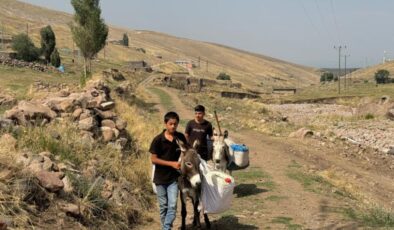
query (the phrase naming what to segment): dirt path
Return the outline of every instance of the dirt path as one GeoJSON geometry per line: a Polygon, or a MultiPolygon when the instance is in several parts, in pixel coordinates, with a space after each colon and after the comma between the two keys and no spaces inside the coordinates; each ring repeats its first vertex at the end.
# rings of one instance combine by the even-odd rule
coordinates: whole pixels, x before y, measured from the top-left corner
{"type": "MultiPolygon", "coordinates": [[[[320,154],[316,154],[315,143],[285,138],[274,138],[250,130],[230,135],[238,142],[247,144],[251,149],[251,166],[246,170],[234,172],[234,176],[237,182],[232,208],[228,212],[218,215],[209,216],[213,222],[214,229],[356,229],[359,224],[345,217],[346,210],[351,210],[357,201],[348,197],[347,194],[326,183],[314,174],[315,171],[330,167],[339,160],[332,157],[323,158],[320,154]],[[304,172],[309,169],[316,169],[310,172],[304,172]]],[[[181,101],[174,90],[166,88],[160,88],[169,95],[174,106],[182,118],[192,118],[193,114],[181,101]]],[[[153,225],[143,227],[140,229],[159,229],[158,218],[157,214],[153,225]]],[[[390,178],[383,178],[384,183],[390,183],[390,178]]],[[[175,226],[179,226],[180,214],[176,221],[175,226]]],[[[352,164],[343,164],[351,168],[352,164]]],[[[386,185],[391,189],[393,185],[386,185]]],[[[364,177],[359,175],[359,179],[364,177]]],[[[394,197],[390,195],[386,198],[394,197]]]]}

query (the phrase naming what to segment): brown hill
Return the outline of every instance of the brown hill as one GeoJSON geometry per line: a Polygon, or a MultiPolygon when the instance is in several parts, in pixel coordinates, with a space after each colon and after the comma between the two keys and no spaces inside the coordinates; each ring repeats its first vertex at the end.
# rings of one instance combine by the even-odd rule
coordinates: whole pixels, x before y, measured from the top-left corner
{"type": "MultiPolygon", "coordinates": [[[[172,36],[166,34],[149,31],[139,31],[110,26],[110,30],[109,41],[114,40],[121,40],[123,33],[129,33],[131,47],[127,48],[115,44],[109,43],[105,50],[106,58],[118,62],[124,62],[132,60],[145,60],[154,65],[166,62],[173,62],[178,59],[183,59],[197,61],[199,56],[201,59],[201,67],[193,70],[194,74],[201,76],[215,78],[220,72],[225,71],[231,75],[233,80],[243,83],[252,88],[259,89],[269,88],[273,86],[301,87],[310,85],[319,81],[318,74],[316,69],[290,63],[276,59],[216,44],[191,40],[172,36]],[[144,53],[136,48],[143,48],[146,52],[144,53]],[[205,70],[208,62],[208,72],[205,70]],[[162,56],[161,60],[156,56],[162,56]]],[[[0,21],[3,23],[6,33],[11,35],[23,32],[26,32],[28,23],[29,36],[30,34],[37,43],[39,40],[39,32],[40,28],[49,24],[52,26],[57,36],[58,47],[62,50],[70,50],[73,46],[70,31],[68,25],[72,20],[72,15],[28,4],[13,0],[0,0],[0,21]]],[[[99,58],[103,58],[104,53],[100,52],[99,58]]],[[[65,51],[61,54],[65,55],[65,51]]]]}

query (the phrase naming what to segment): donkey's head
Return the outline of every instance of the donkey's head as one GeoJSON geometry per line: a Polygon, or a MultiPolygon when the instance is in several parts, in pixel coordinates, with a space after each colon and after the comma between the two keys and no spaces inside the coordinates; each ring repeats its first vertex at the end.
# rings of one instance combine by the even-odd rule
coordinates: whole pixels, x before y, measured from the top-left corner
{"type": "Polygon", "coordinates": [[[196,187],[200,185],[201,183],[201,178],[199,168],[200,163],[200,159],[196,150],[199,144],[198,140],[194,142],[193,147],[191,147],[180,140],[177,140],[177,142],[180,147],[182,153],[181,154],[181,172],[182,176],[186,177],[192,186],[192,187],[196,187]]]}
{"type": "Polygon", "coordinates": [[[228,137],[228,132],[227,129],[224,133],[224,135],[219,134],[216,132],[214,132],[213,152],[213,156],[212,156],[214,164],[216,165],[222,163],[226,160],[226,144],[224,140],[228,137]]]}

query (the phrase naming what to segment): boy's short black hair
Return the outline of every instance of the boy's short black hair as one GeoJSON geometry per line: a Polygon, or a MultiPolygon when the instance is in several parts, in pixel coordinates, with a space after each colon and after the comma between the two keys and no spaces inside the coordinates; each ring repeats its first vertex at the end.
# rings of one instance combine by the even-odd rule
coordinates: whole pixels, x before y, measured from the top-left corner
{"type": "Polygon", "coordinates": [[[194,109],[195,112],[201,112],[205,113],[205,107],[201,105],[197,105],[194,109]]]}
{"type": "Polygon", "coordinates": [[[179,124],[180,117],[179,119],[179,115],[175,112],[171,112],[173,111],[166,113],[164,117],[164,122],[166,123],[171,119],[176,119],[179,124]]]}

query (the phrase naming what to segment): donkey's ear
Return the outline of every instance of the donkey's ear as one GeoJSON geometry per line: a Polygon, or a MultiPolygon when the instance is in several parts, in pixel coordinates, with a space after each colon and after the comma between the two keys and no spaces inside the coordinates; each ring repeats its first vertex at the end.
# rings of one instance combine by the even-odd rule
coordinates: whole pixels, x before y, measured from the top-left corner
{"type": "Polygon", "coordinates": [[[228,138],[229,133],[228,132],[226,129],[224,132],[224,138],[228,138]]]}
{"type": "Polygon", "coordinates": [[[199,144],[200,146],[200,141],[199,140],[195,140],[193,144],[193,148],[195,149],[198,148],[199,144]]]}
{"type": "Polygon", "coordinates": [[[176,141],[179,146],[181,150],[181,152],[186,152],[187,151],[187,147],[184,142],[177,138],[176,137],[176,141]]]}

